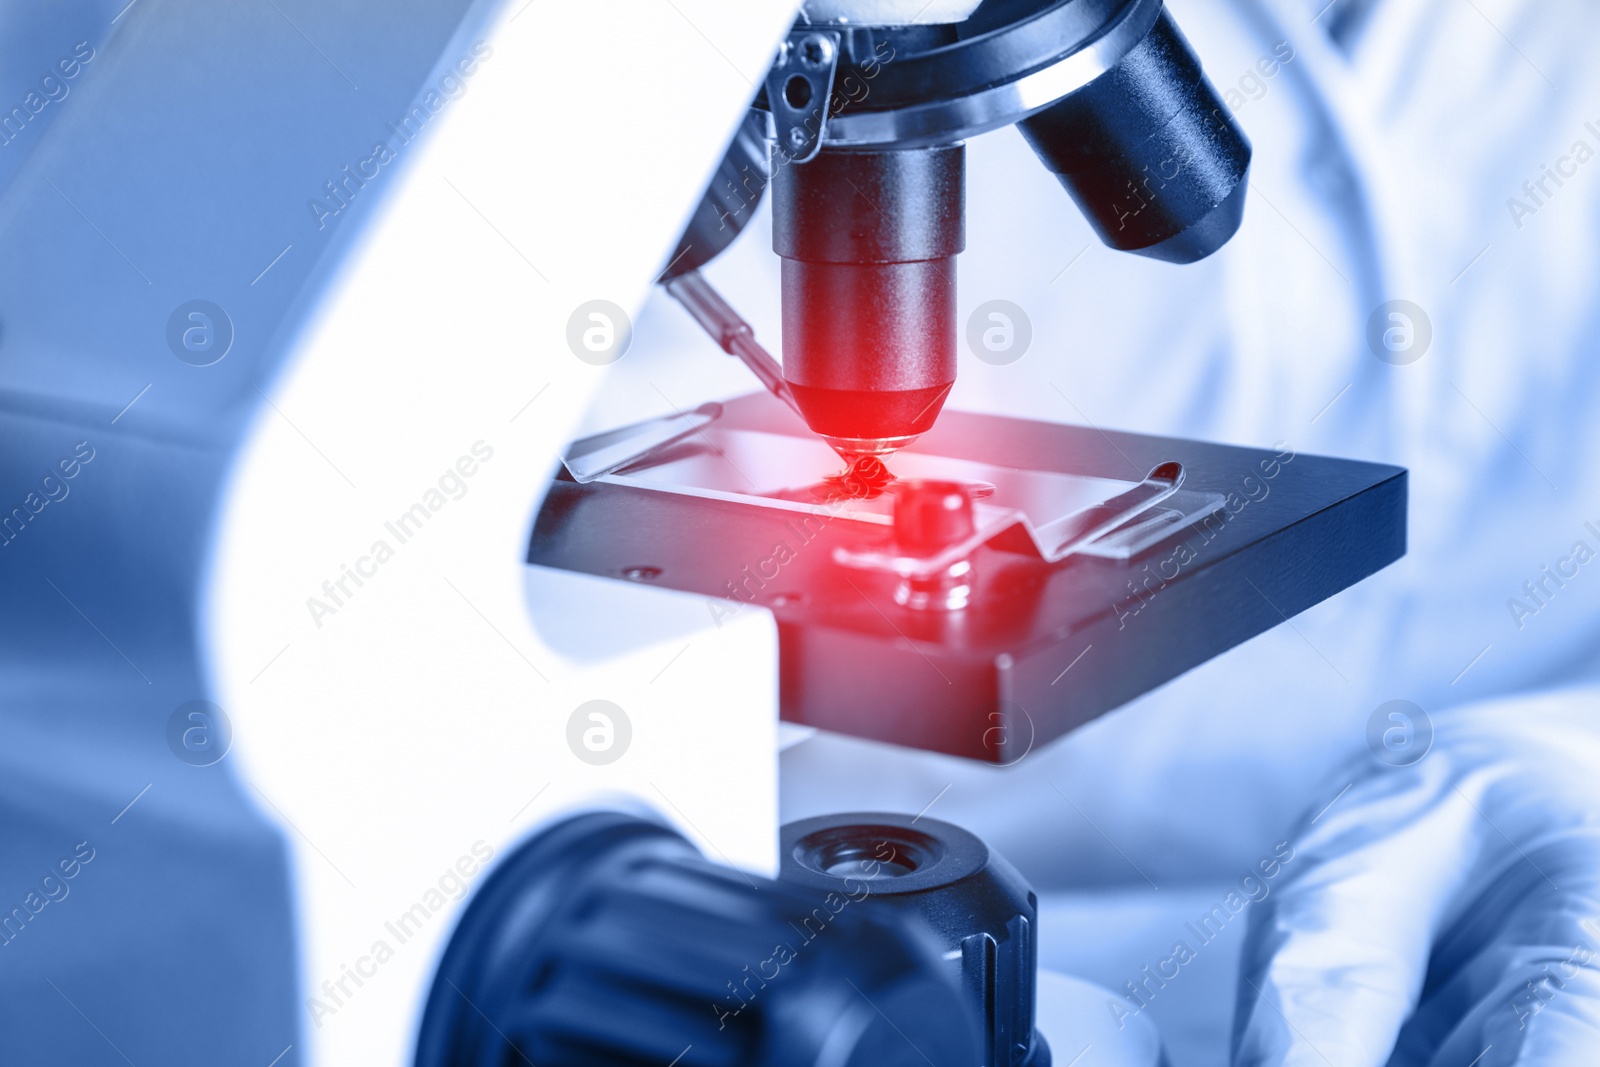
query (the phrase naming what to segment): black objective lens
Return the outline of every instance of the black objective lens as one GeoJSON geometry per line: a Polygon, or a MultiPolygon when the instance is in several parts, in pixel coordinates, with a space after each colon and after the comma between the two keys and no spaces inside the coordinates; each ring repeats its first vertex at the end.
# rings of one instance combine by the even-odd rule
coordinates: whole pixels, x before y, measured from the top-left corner
{"type": "Polygon", "coordinates": [[[1175,263],[1191,263],[1215,252],[1236,232],[1242,219],[1251,151],[1249,141],[1202,73],[1199,61],[1165,10],[1147,35],[1112,69],[1050,107],[1017,124],[1035,151],[1068,191],[1105,244],[1113,248],[1175,263]]]}
{"type": "Polygon", "coordinates": [[[956,377],[955,256],[964,248],[964,147],[958,144],[897,149],[851,150],[825,148],[809,163],[777,166],[774,176],[773,247],[782,258],[783,373],[809,426],[846,452],[869,454],[892,450],[931,428],[956,377]]]}

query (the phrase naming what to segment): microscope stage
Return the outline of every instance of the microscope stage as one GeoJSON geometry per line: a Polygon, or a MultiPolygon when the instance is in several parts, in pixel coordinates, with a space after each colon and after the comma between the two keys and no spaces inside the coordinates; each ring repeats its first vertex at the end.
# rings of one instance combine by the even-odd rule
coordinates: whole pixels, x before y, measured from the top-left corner
{"type": "Polygon", "coordinates": [[[1041,529],[1075,508],[1124,492],[1162,462],[1182,463],[1183,486],[1134,537],[1124,528],[1055,563],[1024,539],[1002,534],[975,550],[968,606],[954,611],[917,610],[897,604],[895,575],[841,566],[836,558],[882,544],[889,533],[889,499],[823,498],[813,488],[842,467],[786,407],[766,393],[729,401],[711,425],[611,476],[580,485],[563,471],[553,483],[535,524],[529,563],[704,594],[711,619],[724,620],[753,605],[772,611],[779,626],[781,711],[789,722],[1004,764],[1276,625],[1400,558],[1405,553],[1407,476],[1402,468],[1295,453],[1289,449],[1253,449],[952,411],[887,467],[899,477],[942,478],[986,485],[974,505],[980,519],[1000,513],[985,497],[1014,506],[1041,529]]]}

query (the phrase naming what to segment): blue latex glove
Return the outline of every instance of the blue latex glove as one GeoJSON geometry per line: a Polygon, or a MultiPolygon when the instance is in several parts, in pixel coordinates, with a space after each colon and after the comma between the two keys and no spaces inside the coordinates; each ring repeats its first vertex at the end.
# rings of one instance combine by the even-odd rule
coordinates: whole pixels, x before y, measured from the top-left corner
{"type": "Polygon", "coordinates": [[[1290,880],[1254,912],[1243,958],[1234,1033],[1234,1064],[1332,1067],[1562,1065],[1600,1063],[1600,718],[1600,692],[1590,689],[1474,706],[1439,716],[1429,751],[1424,723],[1380,722],[1372,734],[1377,760],[1365,753],[1326,794],[1350,787],[1322,813],[1308,813],[1290,880]]]}

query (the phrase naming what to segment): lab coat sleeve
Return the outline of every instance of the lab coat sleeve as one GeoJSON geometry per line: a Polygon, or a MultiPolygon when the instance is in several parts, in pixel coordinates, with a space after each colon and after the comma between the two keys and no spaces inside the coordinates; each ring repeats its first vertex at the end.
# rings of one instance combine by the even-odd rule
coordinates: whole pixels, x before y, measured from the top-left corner
{"type": "Polygon", "coordinates": [[[1589,687],[1482,703],[1394,725],[1374,734],[1373,750],[1340,767],[1326,784],[1338,798],[1323,810],[1308,812],[1296,840],[1297,855],[1286,882],[1252,917],[1237,993],[1233,1063],[1241,1065],[1339,1064],[1360,1067],[1397,1062],[1549,1065],[1582,1062],[1592,1055],[1600,1034],[1600,783],[1599,689],[1589,687]]]}

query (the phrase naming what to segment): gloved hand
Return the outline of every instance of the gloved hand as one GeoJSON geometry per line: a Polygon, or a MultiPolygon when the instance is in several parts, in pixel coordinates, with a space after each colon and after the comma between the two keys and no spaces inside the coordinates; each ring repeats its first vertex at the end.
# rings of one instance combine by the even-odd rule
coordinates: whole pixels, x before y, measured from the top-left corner
{"type": "Polygon", "coordinates": [[[1481,1067],[1600,1064],[1600,690],[1586,689],[1472,706],[1434,717],[1432,747],[1424,753],[1426,723],[1380,722],[1373,732],[1375,759],[1365,751],[1324,794],[1350,787],[1322,813],[1307,812],[1290,879],[1253,913],[1242,962],[1233,1039],[1233,1064],[1302,1067],[1481,1067]]]}

